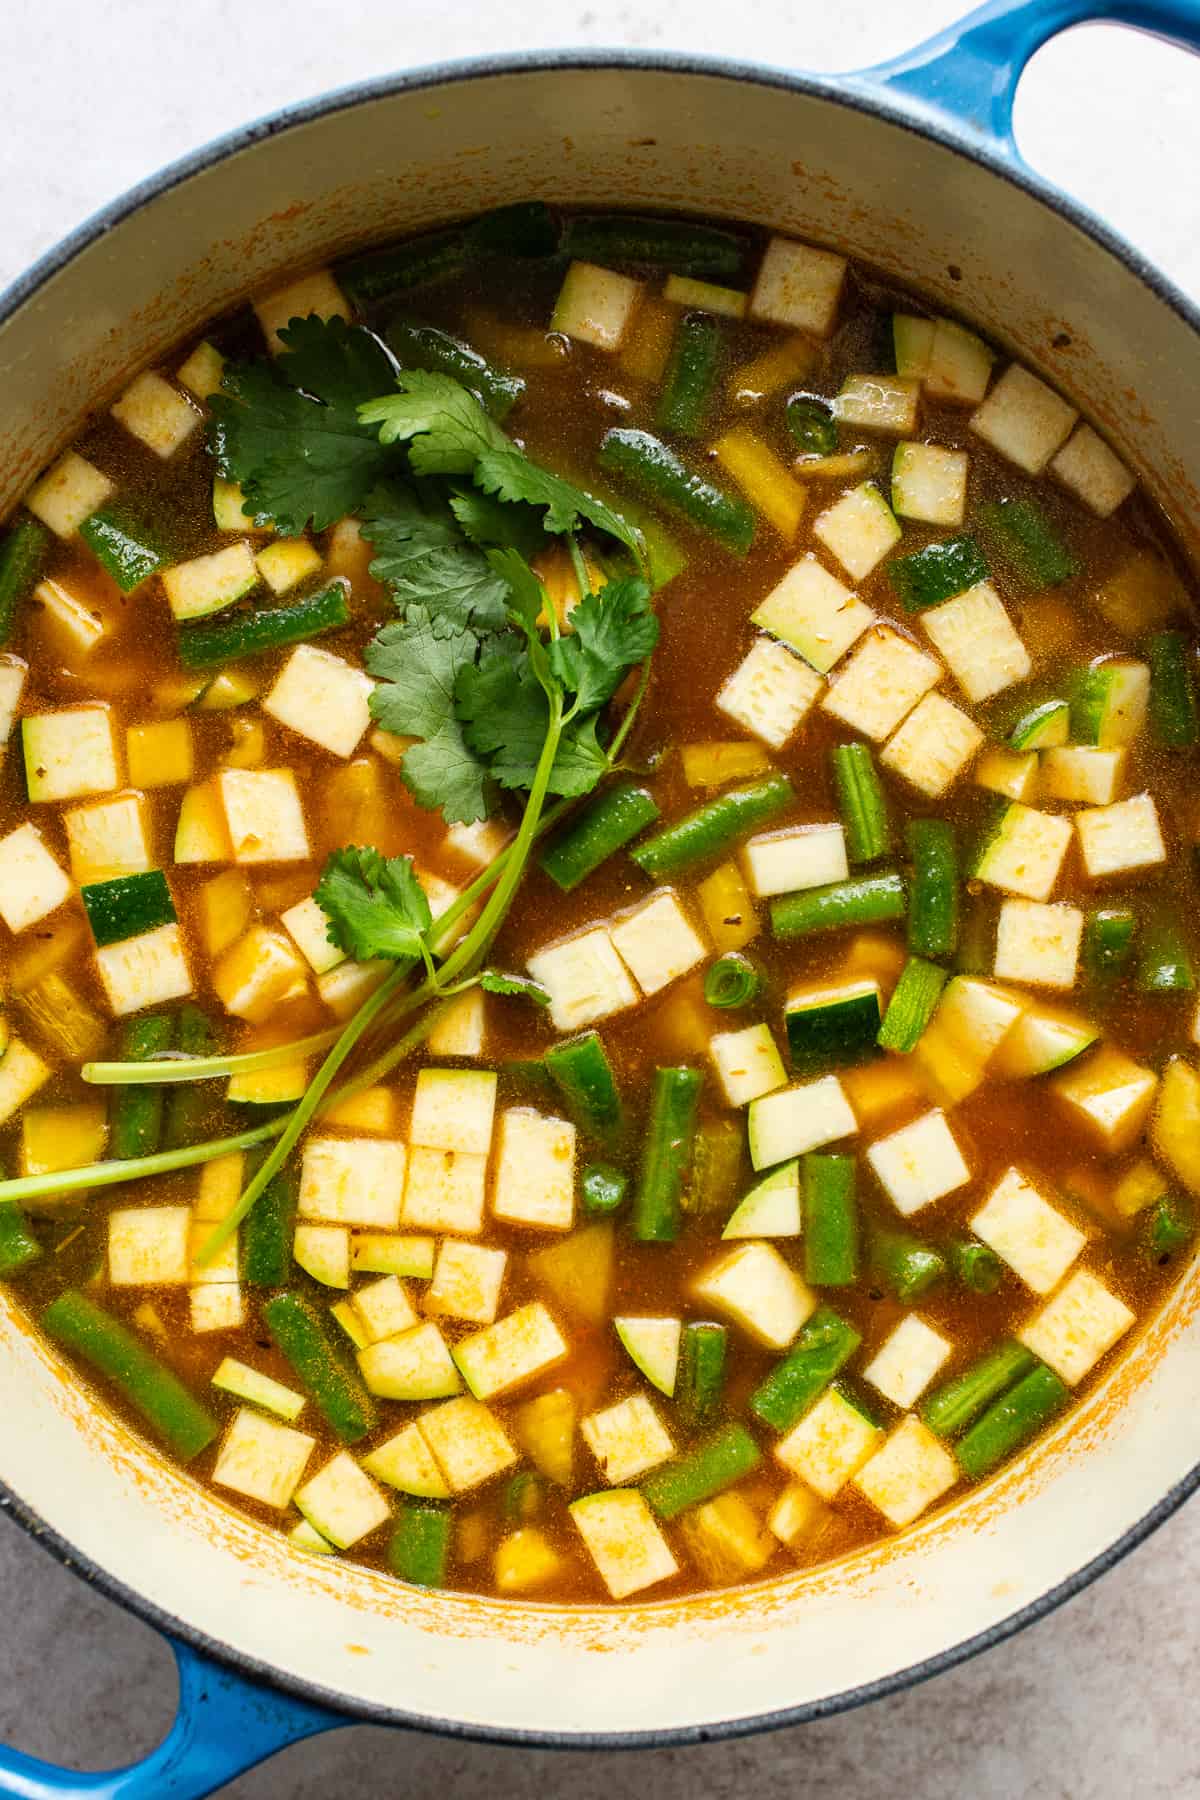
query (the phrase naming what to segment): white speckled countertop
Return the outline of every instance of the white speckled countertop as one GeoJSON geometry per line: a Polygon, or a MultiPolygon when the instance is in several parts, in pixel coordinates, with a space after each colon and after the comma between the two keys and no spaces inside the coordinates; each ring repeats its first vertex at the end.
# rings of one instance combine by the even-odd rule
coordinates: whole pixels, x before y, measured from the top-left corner
{"type": "MultiPolygon", "coordinates": [[[[299,1746],[225,1790],[238,1800],[339,1800],[351,1794],[452,1793],[459,1800],[532,1800],[551,1791],[584,1800],[680,1800],[701,1793],[719,1800],[837,1792],[847,1800],[1024,1800],[1186,1799],[1200,1795],[1200,1737],[1192,1731],[1192,1652],[1200,1649],[1193,1583],[1200,1579],[1200,1509],[1191,1505],[1105,1579],[1047,1621],[946,1677],[855,1713],[758,1740],[621,1757],[498,1750],[357,1727],[299,1746]]],[[[573,0],[553,12],[508,1],[410,0],[403,6],[357,0],[125,0],[104,8],[72,0],[40,0],[0,64],[0,286],[102,203],[163,164],[254,115],[394,68],[501,49],[568,45],[669,47],[832,71],[881,60],[947,24],[959,10],[945,0],[907,0],[904,8],[847,0],[838,8],[778,0],[672,7],[664,0],[573,0]]],[[[1200,62],[1128,32],[1085,27],[1041,52],[1021,86],[1017,134],[1029,160],[1109,217],[1188,291],[1200,296],[1200,246],[1192,182],[1200,145],[1200,62]]],[[[151,1632],[81,1586],[12,1525],[0,1520],[0,1739],[78,1767],[114,1766],[150,1747],[174,1705],[171,1656],[151,1632]]]]}

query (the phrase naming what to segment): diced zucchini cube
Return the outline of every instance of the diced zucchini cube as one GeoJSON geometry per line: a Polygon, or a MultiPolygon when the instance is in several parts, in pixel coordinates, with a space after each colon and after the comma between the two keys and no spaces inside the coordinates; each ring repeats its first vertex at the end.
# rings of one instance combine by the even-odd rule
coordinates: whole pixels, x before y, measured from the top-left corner
{"type": "Polygon", "coordinates": [[[1041,1007],[1032,1007],[1023,1013],[1007,1036],[997,1056],[996,1069],[1005,1079],[1026,1079],[1051,1072],[1073,1059],[1096,1042],[1100,1032],[1094,1024],[1073,1014],[1053,1012],[1041,1007]]]}
{"type": "Polygon", "coordinates": [[[572,1503],[568,1510],[599,1573],[613,1599],[618,1601],[678,1574],[677,1563],[642,1494],[635,1488],[586,1495],[572,1503]]]}
{"type": "Polygon", "coordinates": [[[28,664],[17,656],[0,654],[0,746],[6,744],[14,728],[18,709],[25,690],[29,672],[28,664]]]}
{"type": "Polygon", "coordinates": [[[912,314],[897,313],[892,316],[892,338],[894,358],[898,374],[921,381],[927,373],[935,334],[935,321],[912,314]]]}
{"type": "Polygon", "coordinates": [[[943,672],[938,663],[890,626],[879,624],[869,631],[832,681],[821,704],[823,709],[868,738],[879,740],[887,737],[940,679],[943,672]]]}
{"type": "Polygon", "coordinates": [[[66,810],[63,816],[73,876],[79,884],[105,881],[121,875],[145,872],[154,866],[149,844],[147,810],[144,795],[134,792],[125,793],[66,810]]]}
{"type": "MultiPolygon", "coordinates": [[[[1028,803],[1036,795],[1045,766],[1044,761],[1040,772],[1038,754],[1034,751],[1018,752],[994,746],[985,750],[975,764],[974,779],[975,784],[1010,799],[1028,803]]],[[[1058,793],[1052,797],[1063,798],[1058,793]]],[[[1047,756],[1056,754],[1048,751],[1047,756]]]]}
{"type": "Polygon", "coordinates": [[[176,372],[176,380],[200,401],[205,401],[220,390],[226,358],[208,341],[203,339],[192,351],[176,372]]]}
{"type": "Polygon", "coordinates": [[[954,1457],[931,1431],[914,1415],[909,1415],[896,1426],[880,1449],[856,1473],[853,1484],[897,1530],[909,1524],[951,1488],[959,1478],[959,1469],[954,1457]]]}
{"type": "Polygon", "coordinates": [[[953,1345],[915,1313],[909,1313],[895,1326],[863,1371],[863,1378],[894,1404],[904,1410],[912,1407],[953,1352],[953,1345]]]}
{"type": "Polygon", "coordinates": [[[490,1324],[496,1319],[507,1260],[506,1251],[446,1238],[440,1246],[432,1280],[423,1302],[426,1311],[480,1325],[490,1324]]]}
{"type": "Polygon", "coordinates": [[[452,1493],[458,1494],[479,1486],[511,1468],[518,1461],[517,1453],[501,1424],[487,1406],[468,1396],[462,1396],[419,1415],[420,1428],[452,1493]]]}
{"type": "Polygon", "coordinates": [[[1003,810],[988,837],[976,865],[975,875],[987,884],[1023,898],[1038,901],[1048,901],[1057,881],[1072,838],[1072,821],[1066,816],[1049,814],[1015,802],[1003,810]]]}
{"type": "Polygon", "coordinates": [[[274,1413],[289,1423],[294,1423],[307,1403],[304,1395],[234,1357],[225,1356],[212,1377],[213,1386],[263,1410],[274,1413]]]}
{"type": "Polygon", "coordinates": [[[820,337],[828,336],[834,323],[847,265],[845,257],[776,235],[769,241],[750,300],[750,316],[820,337]]]}
{"type": "MultiPolygon", "coordinates": [[[[322,1285],[338,1289],[347,1289],[350,1285],[350,1233],[344,1226],[300,1223],[296,1226],[293,1235],[293,1258],[299,1267],[322,1285]]],[[[363,1331],[352,1308],[346,1304],[344,1313],[339,1306],[332,1310],[354,1341],[363,1331]]]]}
{"type": "Polygon", "coordinates": [[[378,958],[365,961],[347,959],[317,978],[316,985],[320,1000],[340,1019],[348,1019],[369,995],[381,984],[394,965],[386,959],[378,958]]]}
{"type": "Polygon", "coordinates": [[[748,297],[744,292],[722,285],[673,273],[668,275],[663,288],[663,298],[669,305],[711,312],[720,316],[738,319],[745,317],[748,297]]]}
{"type": "Polygon", "coordinates": [[[758,1171],[856,1133],[857,1121],[837,1076],[829,1075],[814,1081],[772,1092],[749,1103],[748,1136],[752,1164],[758,1171]]]}
{"type": "Polygon", "coordinates": [[[922,624],[969,700],[979,704],[1029,676],[1032,666],[1028,651],[1013,626],[997,592],[986,580],[952,599],[921,613],[922,624]]]}
{"type": "Polygon", "coordinates": [[[444,1398],[461,1392],[462,1383],[450,1351],[438,1326],[432,1322],[423,1322],[397,1335],[358,1347],[357,1358],[360,1372],[369,1391],[380,1397],[397,1401],[413,1402],[444,1398]]]}
{"type": "Polygon", "coordinates": [[[115,484],[97,468],[75,452],[70,450],[26,493],[24,505],[60,538],[69,539],[77,532],[80,525],[116,492],[115,484]]]}
{"type": "Polygon", "coordinates": [[[325,320],[335,317],[350,319],[350,308],[329,268],[321,268],[290,282],[255,301],[254,310],[264,333],[269,351],[274,355],[284,347],[280,333],[294,318],[307,318],[313,315],[325,320]]]}
{"type": "Polygon", "coordinates": [[[202,681],[193,701],[195,710],[202,713],[226,711],[244,706],[257,697],[260,687],[256,677],[244,668],[226,668],[206,682],[202,681]]]}
{"type": "Polygon", "coordinates": [[[454,1349],[454,1358],[471,1394],[482,1401],[500,1396],[560,1363],[567,1355],[569,1347],[553,1317],[539,1300],[529,1303],[459,1342],[454,1349]]]}
{"type": "Polygon", "coordinates": [[[108,1215],[108,1279],[113,1286],[181,1285],[189,1280],[191,1209],[183,1204],[116,1208],[108,1215]]]}
{"type": "Polygon", "coordinates": [[[257,553],[255,559],[259,573],[275,595],[282,596],[322,568],[322,559],[319,551],[305,538],[274,539],[257,553]]]}
{"type": "Polygon", "coordinates": [[[426,1040],[428,1054],[436,1058],[477,1057],[483,1055],[486,1033],[486,997],[482,989],[468,989],[450,1000],[426,1040]]]}
{"type": "Polygon", "coordinates": [[[689,920],[674,892],[663,888],[632,910],[616,916],[608,930],[611,943],[645,995],[652,995],[697,966],[708,954],[705,944],[689,920]]]}
{"type": "Polygon", "coordinates": [[[897,515],[936,525],[954,526],[961,525],[964,514],[969,463],[969,453],[933,444],[908,442],[898,445],[893,458],[891,480],[891,505],[897,515]]]}
{"type": "Polygon", "coordinates": [[[723,1253],[698,1276],[691,1286],[694,1296],[732,1320],[758,1342],[778,1351],[788,1347],[816,1308],[817,1298],[770,1242],[747,1241],[723,1253]]]}
{"type": "Polygon", "coordinates": [[[243,1291],[237,1281],[228,1279],[223,1282],[192,1286],[189,1292],[189,1323],[193,1333],[239,1330],[245,1323],[246,1313],[243,1291]]]}
{"type": "Polygon", "coordinates": [[[503,1594],[519,1594],[543,1586],[563,1571],[563,1559],[543,1531],[535,1527],[524,1527],[507,1534],[498,1544],[493,1559],[493,1575],[497,1591],[503,1594]]]}
{"type": "Polygon", "coordinates": [[[935,1109],[870,1145],[866,1153],[869,1164],[900,1215],[908,1217],[971,1181],[971,1173],[943,1112],[935,1109]]]}
{"type": "Polygon", "coordinates": [[[418,1324],[418,1315],[405,1288],[396,1275],[386,1275],[356,1290],[352,1302],[368,1343],[374,1343],[400,1335],[418,1324]]]}
{"type": "Polygon", "coordinates": [[[551,317],[550,330],[610,352],[620,348],[642,298],[643,284],[619,272],[578,260],[569,265],[551,317]]]}
{"type": "Polygon", "coordinates": [[[489,818],[468,824],[456,823],[449,828],[443,840],[441,850],[443,855],[459,858],[473,870],[479,870],[490,866],[504,849],[513,836],[511,825],[504,818],[489,818]]]}
{"type": "Polygon", "coordinates": [[[15,1036],[10,1036],[6,1047],[0,1055],[0,1124],[7,1123],[50,1077],[51,1069],[35,1051],[15,1036]]]}
{"type": "Polygon", "coordinates": [[[971,416],[970,428],[996,451],[1030,475],[1038,475],[1068,438],[1078,416],[1076,409],[1042,381],[1021,366],[1013,363],[1004,371],[985,400],[971,416]]]}
{"type": "Polygon", "coordinates": [[[1134,489],[1136,480],[1105,441],[1087,423],[1080,423],[1064,446],[1054,457],[1050,465],[1051,472],[1096,514],[1103,518],[1110,517],[1134,489]]]}
{"type": "Polygon", "coordinates": [[[898,375],[850,373],[831,404],[835,418],[843,423],[867,429],[899,434],[910,433],[916,429],[921,382],[910,377],[898,375]]]}
{"type": "Polygon", "coordinates": [[[820,673],[825,675],[874,620],[874,613],[809,553],[790,569],[752,615],[752,623],[790,647],[820,673]]]}
{"type": "Polygon", "coordinates": [[[230,861],[233,855],[223,808],[214,781],[187,788],[182,797],[174,842],[173,857],[176,864],[195,864],[230,861]]]}
{"type": "Polygon", "coordinates": [[[345,960],[345,954],[332,940],[329,934],[329,919],[314,897],[308,896],[280,914],[280,921],[312,970],[318,975],[324,974],[345,960]]]}
{"type": "Polygon", "coordinates": [[[793,737],[820,694],[823,681],[783,644],[759,635],[746,656],[718,690],[714,707],[772,748],[780,749],[793,737]]]}
{"type": "Polygon", "coordinates": [[[1085,916],[1081,909],[1061,903],[1047,904],[1021,899],[1006,899],[1001,906],[997,931],[994,971],[998,978],[1067,990],[1074,985],[1085,916]]]}
{"type": "Polygon", "coordinates": [[[756,1238],[799,1237],[802,1227],[801,1199],[798,1158],[774,1169],[759,1181],[736,1206],[721,1234],[723,1240],[756,1238]]]}
{"type": "Polygon", "coordinates": [[[446,1499],[450,1497],[450,1489],[438,1466],[417,1421],[412,1421],[363,1458],[362,1467],[369,1476],[403,1492],[420,1497],[446,1499]]]}
{"type": "Polygon", "coordinates": [[[297,1206],[301,1217],[332,1223],[395,1230],[399,1224],[402,1198],[405,1188],[406,1148],[401,1142],[374,1139],[310,1138],[304,1148],[297,1206]]]}
{"type": "Polygon", "coordinates": [[[69,898],[73,890],[72,882],[47,847],[39,829],[27,821],[0,839],[0,915],[10,932],[18,933],[46,918],[69,898]]]}
{"type": "Polygon", "coordinates": [[[127,728],[126,737],[129,782],[140,788],[155,787],[187,783],[192,779],[194,763],[191,723],[186,718],[152,722],[127,728]]]}
{"type": "Polygon", "coordinates": [[[529,974],[550,993],[550,1020],[559,1032],[571,1032],[635,1004],[639,997],[637,988],[604,928],[596,927],[574,937],[544,947],[526,959],[529,974]]]}
{"type": "Polygon", "coordinates": [[[32,802],[63,801],[116,789],[120,781],[114,720],[110,707],[102,704],[89,704],[27,716],[21,721],[27,791],[32,802]]]}
{"type": "Polygon", "coordinates": [[[838,1387],[830,1387],[775,1447],[775,1455],[780,1464],[824,1500],[832,1500],[872,1455],[883,1440],[883,1433],[838,1387]]]}
{"type": "Polygon", "coordinates": [[[1135,1323],[1135,1314],[1089,1270],[1079,1269],[1017,1335],[1020,1341],[1071,1386],[1077,1385],[1127,1330],[1135,1323]]]}
{"type": "Polygon", "coordinates": [[[745,497],[787,542],[794,538],[807,504],[807,494],[803,486],[769,446],[744,426],[735,426],[722,434],[711,446],[709,454],[732,478],[745,497]]]}
{"type": "Polygon", "coordinates": [[[311,851],[295,774],[289,767],[271,770],[224,769],[215,777],[235,861],[243,865],[308,860],[311,851]]]}
{"type": "Polygon", "coordinates": [[[709,1041],[709,1053],[730,1106],[742,1106],[783,1085],[786,1079],[783,1063],[769,1027],[764,1021],[737,1030],[714,1034],[709,1041]]]}
{"type": "Polygon", "coordinates": [[[996,355],[983,340],[953,320],[939,317],[935,322],[923,384],[928,396],[962,404],[978,405],[986,393],[996,355]]]}
{"type": "Polygon", "coordinates": [[[492,1215],[500,1221],[547,1230],[568,1231],[574,1222],[575,1156],[575,1128],[569,1121],[540,1114],[529,1108],[509,1108],[501,1116],[492,1199],[492,1215]]]}
{"type": "Polygon", "coordinates": [[[482,1231],[484,1218],[486,1156],[472,1153],[427,1149],[414,1146],[409,1153],[402,1214],[405,1227],[473,1235],[482,1231]]]}
{"type": "Polygon", "coordinates": [[[161,459],[168,459],[176,452],[200,424],[202,415],[197,408],[160,375],[152,371],[144,371],[135,378],[110,409],[113,418],[161,459]]]}
{"type": "Polygon", "coordinates": [[[610,1486],[619,1487],[636,1480],[675,1454],[675,1445],[649,1399],[644,1394],[634,1394],[584,1418],[581,1423],[581,1431],[596,1460],[602,1476],[610,1486]]]}
{"type": "Polygon", "coordinates": [[[279,1511],[289,1503],[315,1446],[315,1438],[242,1407],[238,1410],[220,1447],[212,1475],[213,1482],[279,1511]]]}
{"type": "Polygon", "coordinates": [[[930,693],[922,700],[886,744],[881,754],[881,763],[929,798],[939,798],[964,771],[983,745],[983,733],[967,715],[939,694],[930,693]]]}
{"type": "Polygon", "coordinates": [[[425,1068],[418,1075],[413,1102],[410,1136],[412,1145],[432,1149],[486,1155],[491,1145],[495,1105],[497,1078],[493,1072],[425,1068]]]}
{"type": "Polygon", "coordinates": [[[1014,1167],[1008,1169],[970,1222],[971,1229],[986,1244],[1037,1294],[1051,1293],[1084,1248],[1086,1235],[1044,1199],[1027,1178],[1014,1167]]]}
{"type": "Polygon", "coordinates": [[[1067,700],[1053,699],[1037,705],[1024,714],[1014,727],[1008,739],[1011,748],[1018,751],[1040,751],[1066,744],[1070,735],[1071,707],[1067,700]]]}
{"type": "Polygon", "coordinates": [[[686,1512],[680,1520],[679,1531],[688,1556],[704,1578],[714,1585],[748,1579],[761,1572],[776,1550],[775,1540],[756,1510],[741,1493],[726,1492],[686,1512]]]}
{"type": "Polygon", "coordinates": [[[185,622],[202,618],[222,610],[242,598],[257,586],[260,578],[250,542],[245,540],[164,570],[161,579],[172,614],[178,621],[185,622]]]}
{"type": "Polygon", "coordinates": [[[963,1099],[981,1083],[992,1056],[1005,1044],[1027,1005],[1027,1000],[991,983],[974,978],[958,976],[948,983],[931,1021],[912,1055],[922,1074],[947,1105],[963,1099]]]}
{"type": "Polygon", "coordinates": [[[657,1390],[670,1397],[674,1395],[678,1370],[683,1321],[677,1316],[654,1316],[616,1315],[612,1322],[619,1340],[635,1366],[657,1390]]]}
{"type": "Polygon", "coordinates": [[[874,482],[867,481],[849,490],[816,518],[812,533],[839,561],[854,581],[864,580],[901,537],[901,527],[874,482]]]}
{"type": "Polygon", "coordinates": [[[1084,867],[1089,877],[1095,881],[1119,874],[1126,875],[1158,866],[1166,860],[1166,850],[1153,797],[1147,792],[1107,806],[1080,811],[1075,817],[1084,867]]]}
{"type": "Polygon", "coordinates": [[[88,656],[108,634],[108,628],[102,615],[98,613],[85,596],[73,593],[67,584],[59,580],[45,579],[38,583],[33,598],[42,620],[52,628],[61,652],[69,662],[76,662],[88,656]]]}
{"type": "Polygon", "coordinates": [[[192,993],[193,985],[179,924],[164,924],[157,929],[96,949],[96,963],[109,1004],[115,1015],[121,1016],[183,998],[192,993]]]}
{"type": "Polygon", "coordinates": [[[850,1063],[874,1052],[883,1012],[878,978],[868,978],[793,990],[785,1005],[785,1022],[793,1066],[803,1070],[827,1065],[850,1063]]]}
{"type": "Polygon", "coordinates": [[[227,1013],[252,1023],[261,1023],[268,1019],[280,1003],[304,992],[307,986],[307,969],[288,938],[279,930],[256,923],[231,947],[222,954],[212,970],[212,984],[227,1013]]]}
{"type": "Polygon", "coordinates": [[[434,1272],[436,1245],[433,1237],[387,1233],[359,1232],[353,1235],[351,1248],[352,1266],[354,1272],[394,1274],[404,1278],[429,1280],[434,1272]]]}
{"type": "Polygon", "coordinates": [[[1067,746],[1044,751],[1040,759],[1040,790],[1045,797],[1068,803],[1083,803],[1095,806],[1106,806],[1115,801],[1128,753],[1125,748],[1102,749],[1091,746],[1067,746]]]}
{"type": "Polygon", "coordinates": [[[304,1095],[311,1077],[311,1065],[306,1059],[285,1064],[277,1064],[270,1068],[247,1072],[243,1071],[230,1076],[226,1089],[226,1099],[232,1104],[263,1107],[294,1103],[304,1095]]]}
{"type": "Polygon", "coordinates": [[[301,736],[342,758],[351,756],[370,723],[368,703],[374,684],[371,678],[342,658],[309,643],[295,647],[262,703],[264,711],[301,736]]]}
{"type": "Polygon", "coordinates": [[[336,1547],[345,1549],[371,1534],[391,1517],[391,1508],[386,1498],[350,1454],[344,1450],[339,1452],[299,1489],[294,1496],[296,1506],[311,1525],[336,1547]]]}
{"type": "Polygon", "coordinates": [[[1102,1043],[1091,1054],[1076,1060],[1050,1080],[1048,1087],[1068,1118],[1098,1148],[1113,1156],[1131,1147],[1141,1134],[1154,1102],[1158,1079],[1152,1070],[1137,1064],[1114,1046],[1102,1043]]]}
{"type": "Polygon", "coordinates": [[[245,511],[245,497],[239,484],[214,476],[212,495],[212,511],[214,524],[219,531],[244,533],[256,529],[253,519],[245,511]]]}
{"type": "Polygon", "coordinates": [[[801,825],[752,837],[744,847],[744,862],[752,893],[761,898],[824,885],[846,879],[849,873],[843,826],[839,823],[801,825]]]}
{"type": "Polygon", "coordinates": [[[798,1553],[817,1532],[828,1516],[824,1505],[813,1491],[800,1481],[791,1481],[785,1488],[774,1503],[767,1520],[768,1529],[781,1543],[798,1553]]]}
{"type": "Polygon", "coordinates": [[[1095,661],[1078,677],[1071,707],[1071,725],[1074,736],[1081,742],[1107,748],[1132,744],[1142,732],[1148,711],[1150,691],[1150,670],[1147,663],[1130,657],[1111,657],[1095,661]]]}

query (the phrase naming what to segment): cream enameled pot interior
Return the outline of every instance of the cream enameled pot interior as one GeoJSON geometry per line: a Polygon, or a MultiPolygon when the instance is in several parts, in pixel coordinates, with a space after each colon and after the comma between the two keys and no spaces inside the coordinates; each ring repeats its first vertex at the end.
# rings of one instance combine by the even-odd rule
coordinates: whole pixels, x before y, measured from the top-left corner
{"type": "MultiPolygon", "coordinates": [[[[668,208],[752,220],[856,255],[964,315],[1059,383],[1112,437],[1197,552],[1200,419],[1186,378],[1198,345],[1191,325],[1113,254],[1043,200],[942,143],[820,91],[680,67],[529,67],[407,85],[331,108],[207,163],[143,202],[45,278],[0,326],[0,509],[9,505],[93,406],[176,338],[284,270],[514,199],[668,208]]],[[[744,1591],[617,1612],[575,1612],[415,1593],[362,1568],[314,1563],[202,1492],[96,1408],[0,1297],[0,1481],[106,1578],[213,1644],[347,1704],[504,1734],[660,1732],[713,1725],[808,1706],[892,1677],[993,1629],[1070,1578],[1136,1527],[1200,1461],[1200,1282],[1193,1272],[1111,1374],[1027,1460],[886,1548],[834,1568],[744,1591]]]]}

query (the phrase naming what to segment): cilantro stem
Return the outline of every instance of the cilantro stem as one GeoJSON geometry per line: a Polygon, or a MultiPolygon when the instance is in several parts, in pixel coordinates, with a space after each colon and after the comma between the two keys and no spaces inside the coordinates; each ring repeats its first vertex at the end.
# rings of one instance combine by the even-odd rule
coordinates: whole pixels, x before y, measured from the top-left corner
{"type": "Polygon", "coordinates": [[[578,588],[580,601],[591,592],[591,584],[584,557],[575,533],[567,534],[567,546],[578,588]]]}
{"type": "Polygon", "coordinates": [[[235,1135],[140,1157],[103,1161],[51,1174],[20,1177],[0,1182],[0,1201],[22,1202],[93,1187],[109,1186],[175,1171],[213,1160],[233,1152],[251,1149],[280,1135],[286,1124],[285,1118],[278,1117],[262,1125],[235,1135]]]}

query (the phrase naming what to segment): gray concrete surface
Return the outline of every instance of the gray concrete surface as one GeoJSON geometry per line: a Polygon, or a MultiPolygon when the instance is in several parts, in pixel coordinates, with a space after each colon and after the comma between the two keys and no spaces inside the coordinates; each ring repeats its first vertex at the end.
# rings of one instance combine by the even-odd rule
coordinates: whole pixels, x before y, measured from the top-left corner
{"type": "MultiPolygon", "coordinates": [[[[1191,1661],[1200,1644],[1194,1593],[1200,1570],[1200,1509],[1193,1505],[1096,1587],[1032,1631],[941,1679],[860,1712],[760,1740],[620,1757],[546,1754],[457,1745],[358,1726],[295,1748],[226,1789],[230,1800],[318,1800],[438,1792],[463,1800],[520,1800],[549,1792],[589,1800],[836,1793],[854,1800],[1024,1800],[1186,1799],[1200,1794],[1200,1734],[1193,1723],[1191,1661]]],[[[803,0],[701,0],[686,10],[659,0],[572,0],[553,10],[507,0],[404,0],[120,0],[117,6],[50,0],[19,11],[13,0],[0,17],[18,28],[0,55],[0,283],[8,280],[95,207],[171,158],[251,116],[297,98],[401,66],[503,48],[570,43],[677,47],[829,70],[875,62],[947,23],[959,9],[945,0],[845,1],[837,9],[803,0]]],[[[1200,293],[1200,234],[1196,233],[1193,173],[1200,148],[1200,66],[1157,43],[1091,27],[1061,39],[1036,58],[1018,100],[1018,135],[1031,161],[1105,213],[1193,293],[1200,293]]],[[[150,1746],[172,1715],[174,1680],[170,1654],[150,1631],[83,1587],[3,1517],[0,1524],[0,1739],[82,1769],[116,1765],[150,1746]]]]}

